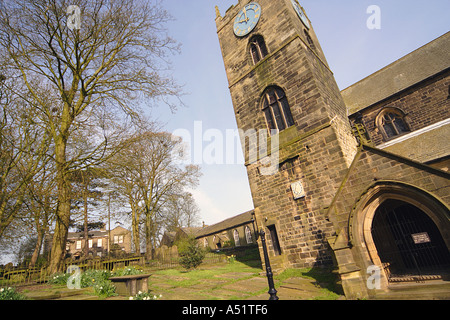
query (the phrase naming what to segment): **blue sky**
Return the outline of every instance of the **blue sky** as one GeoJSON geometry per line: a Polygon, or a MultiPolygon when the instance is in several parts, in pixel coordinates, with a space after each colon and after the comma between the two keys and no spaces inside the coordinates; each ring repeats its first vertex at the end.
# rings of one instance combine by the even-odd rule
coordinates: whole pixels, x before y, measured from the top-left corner
{"type": "MultiPolygon", "coordinates": [[[[299,3],[304,7],[315,31],[340,89],[345,88],[447,32],[450,28],[450,0],[429,0],[425,1],[403,0],[344,0],[340,1],[320,0],[304,0],[299,3]],[[381,30],[370,30],[365,24],[370,15],[365,12],[370,5],[377,5],[381,10],[381,30]]],[[[173,132],[177,129],[185,129],[193,133],[195,121],[201,121],[203,132],[209,129],[217,129],[224,133],[228,129],[237,129],[226,76],[216,32],[214,7],[218,4],[222,17],[231,5],[237,4],[239,0],[164,0],[163,5],[171,14],[175,20],[168,24],[169,34],[182,44],[182,53],[172,57],[173,76],[179,83],[184,84],[184,90],[188,93],[183,99],[185,106],[172,115],[164,105],[152,110],[152,117],[164,123],[166,131],[173,132]]],[[[245,167],[241,164],[222,164],[218,165],[202,164],[203,175],[198,188],[192,192],[200,209],[201,220],[209,225],[253,208],[245,167]]],[[[207,146],[209,142],[204,142],[203,147],[207,146]]]]}

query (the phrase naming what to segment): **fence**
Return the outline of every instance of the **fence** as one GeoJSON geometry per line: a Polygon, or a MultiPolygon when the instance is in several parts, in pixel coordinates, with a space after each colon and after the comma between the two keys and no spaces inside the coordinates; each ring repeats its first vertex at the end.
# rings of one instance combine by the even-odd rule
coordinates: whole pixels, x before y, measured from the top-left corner
{"type": "MultiPolygon", "coordinates": [[[[128,266],[138,265],[153,269],[166,269],[179,267],[179,257],[177,247],[176,246],[169,248],[159,248],[154,251],[154,259],[146,261],[143,256],[122,259],[108,260],[104,260],[96,259],[80,261],[69,261],[64,264],[63,270],[67,270],[70,265],[75,265],[84,271],[93,269],[96,270],[110,270],[122,268],[128,266]]],[[[0,287],[11,286],[22,286],[46,283],[51,275],[46,267],[40,268],[20,268],[0,269],[0,287]]],[[[203,260],[203,264],[211,264],[225,262],[228,256],[231,252],[218,251],[216,252],[208,252],[203,260]]]]}
{"type": "Polygon", "coordinates": [[[2,277],[0,279],[0,287],[9,286],[20,286],[46,282],[47,280],[47,273],[45,268],[31,268],[29,269],[17,269],[3,270],[1,273],[2,277]]]}
{"type": "MultiPolygon", "coordinates": [[[[46,283],[48,279],[51,275],[46,267],[40,268],[13,268],[0,270],[0,287],[11,286],[22,286],[46,283]]],[[[111,270],[133,265],[138,265],[145,266],[145,259],[142,257],[132,257],[132,258],[109,260],[97,260],[97,259],[81,261],[69,261],[64,264],[63,270],[67,270],[70,265],[77,265],[82,271],[91,270],[111,270]]]]}
{"type": "MultiPolygon", "coordinates": [[[[164,269],[175,268],[179,267],[179,256],[177,246],[168,247],[164,246],[160,248],[155,249],[154,254],[154,259],[147,261],[146,265],[153,269],[164,269]]],[[[226,261],[226,256],[221,253],[212,252],[208,252],[203,260],[203,264],[209,264],[218,263],[226,261]]]]}

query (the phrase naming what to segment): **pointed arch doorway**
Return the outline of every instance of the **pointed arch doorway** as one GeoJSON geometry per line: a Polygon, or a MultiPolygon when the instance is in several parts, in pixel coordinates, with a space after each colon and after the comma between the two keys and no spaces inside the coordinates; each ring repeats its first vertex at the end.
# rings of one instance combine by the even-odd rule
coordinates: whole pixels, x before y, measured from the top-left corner
{"type": "Polygon", "coordinates": [[[418,279],[422,277],[431,278],[439,278],[444,274],[448,274],[450,269],[450,256],[448,248],[438,228],[431,218],[423,211],[410,203],[396,199],[387,199],[380,204],[376,210],[373,218],[371,230],[371,235],[379,257],[388,274],[387,274],[389,281],[404,281],[418,279]]]}

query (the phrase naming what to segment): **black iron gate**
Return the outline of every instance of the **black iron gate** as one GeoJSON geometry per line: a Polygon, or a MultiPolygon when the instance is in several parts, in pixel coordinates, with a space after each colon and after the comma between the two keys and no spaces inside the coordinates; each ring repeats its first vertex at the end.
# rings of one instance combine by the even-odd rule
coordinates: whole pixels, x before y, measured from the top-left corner
{"type": "Polygon", "coordinates": [[[402,281],[432,278],[438,278],[445,274],[449,274],[450,262],[450,256],[449,251],[438,229],[435,224],[429,216],[416,207],[401,201],[393,200],[388,200],[381,205],[377,210],[372,225],[372,236],[380,258],[383,264],[389,270],[389,279],[392,281],[402,281]]]}

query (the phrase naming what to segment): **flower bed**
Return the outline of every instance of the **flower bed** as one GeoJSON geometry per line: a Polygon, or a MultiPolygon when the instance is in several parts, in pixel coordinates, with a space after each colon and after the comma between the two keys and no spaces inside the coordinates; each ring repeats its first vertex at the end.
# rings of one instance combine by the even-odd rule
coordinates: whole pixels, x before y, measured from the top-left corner
{"type": "MultiPolygon", "coordinates": [[[[94,293],[100,297],[104,298],[116,295],[115,291],[116,289],[115,287],[109,279],[111,277],[123,276],[130,275],[135,275],[143,273],[143,271],[133,266],[129,266],[124,268],[111,271],[103,270],[88,270],[81,272],[80,279],[80,288],[94,287],[94,293]]],[[[49,279],[48,283],[53,284],[64,285],[68,284],[69,278],[72,275],[69,273],[59,273],[54,275],[49,279]]]]}

